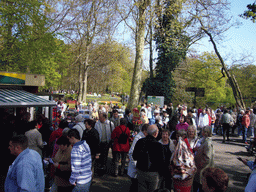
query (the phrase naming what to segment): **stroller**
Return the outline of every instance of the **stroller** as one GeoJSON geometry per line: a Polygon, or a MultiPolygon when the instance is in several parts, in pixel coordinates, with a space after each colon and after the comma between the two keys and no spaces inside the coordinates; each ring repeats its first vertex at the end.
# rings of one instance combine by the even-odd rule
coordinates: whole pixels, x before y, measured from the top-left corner
{"type": "Polygon", "coordinates": [[[256,137],[252,138],[251,138],[249,142],[249,145],[245,146],[245,147],[247,150],[250,156],[251,154],[251,156],[254,155],[256,152],[255,153],[256,148],[256,137]]]}

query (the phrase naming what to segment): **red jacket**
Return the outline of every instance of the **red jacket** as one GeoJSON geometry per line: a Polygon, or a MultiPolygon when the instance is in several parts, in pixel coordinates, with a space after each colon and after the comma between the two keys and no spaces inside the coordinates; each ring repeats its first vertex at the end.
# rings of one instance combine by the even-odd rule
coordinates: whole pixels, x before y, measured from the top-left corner
{"type": "Polygon", "coordinates": [[[129,128],[124,125],[119,125],[121,126],[116,127],[113,131],[111,135],[111,139],[114,141],[113,146],[113,151],[122,152],[129,152],[130,146],[129,144],[130,132],[129,128]],[[120,136],[122,132],[124,132],[128,135],[126,144],[122,144],[118,143],[118,139],[120,136]]]}
{"type": "Polygon", "coordinates": [[[51,145],[54,141],[62,136],[63,129],[62,128],[58,128],[58,129],[52,132],[49,139],[49,145],[51,145]]]}

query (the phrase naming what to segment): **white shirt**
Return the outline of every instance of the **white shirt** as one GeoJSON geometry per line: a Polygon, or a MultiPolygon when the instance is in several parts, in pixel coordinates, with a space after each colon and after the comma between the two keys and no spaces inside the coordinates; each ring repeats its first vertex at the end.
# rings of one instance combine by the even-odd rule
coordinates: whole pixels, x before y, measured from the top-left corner
{"type": "Polygon", "coordinates": [[[137,177],[137,173],[136,166],[137,161],[133,160],[132,154],[133,155],[134,148],[138,140],[145,137],[144,133],[143,132],[139,132],[135,137],[128,153],[129,158],[130,160],[128,166],[128,170],[127,174],[132,178],[136,178],[137,177]]]}
{"type": "Polygon", "coordinates": [[[204,114],[200,113],[198,124],[198,127],[201,128],[202,128],[209,125],[209,121],[208,114],[204,114]]]}

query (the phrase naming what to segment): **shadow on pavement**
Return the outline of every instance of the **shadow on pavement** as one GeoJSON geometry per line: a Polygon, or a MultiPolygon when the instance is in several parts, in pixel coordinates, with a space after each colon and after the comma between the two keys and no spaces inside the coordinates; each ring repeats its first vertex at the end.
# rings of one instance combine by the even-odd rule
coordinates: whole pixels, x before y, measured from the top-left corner
{"type": "Polygon", "coordinates": [[[91,185],[90,192],[128,192],[131,184],[130,178],[129,178],[125,172],[124,176],[113,177],[112,174],[112,158],[109,157],[108,160],[107,165],[107,169],[106,173],[101,176],[101,174],[95,174],[93,181],[95,181],[96,182],[91,185]]]}

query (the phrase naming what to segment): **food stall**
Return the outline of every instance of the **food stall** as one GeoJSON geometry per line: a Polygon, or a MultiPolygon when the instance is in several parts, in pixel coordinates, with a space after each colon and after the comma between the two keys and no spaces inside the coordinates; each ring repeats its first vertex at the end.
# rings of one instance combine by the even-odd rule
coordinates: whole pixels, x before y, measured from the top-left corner
{"type": "Polygon", "coordinates": [[[11,72],[0,72],[0,110],[7,112],[16,116],[19,111],[23,111],[30,112],[32,121],[35,117],[35,113],[39,111],[44,113],[45,116],[52,120],[52,107],[57,105],[54,100],[53,102],[51,96],[44,96],[36,95],[38,92],[38,86],[45,86],[45,78],[43,75],[33,74],[27,74],[11,72]],[[48,107],[48,110],[45,108],[48,107]]]}

